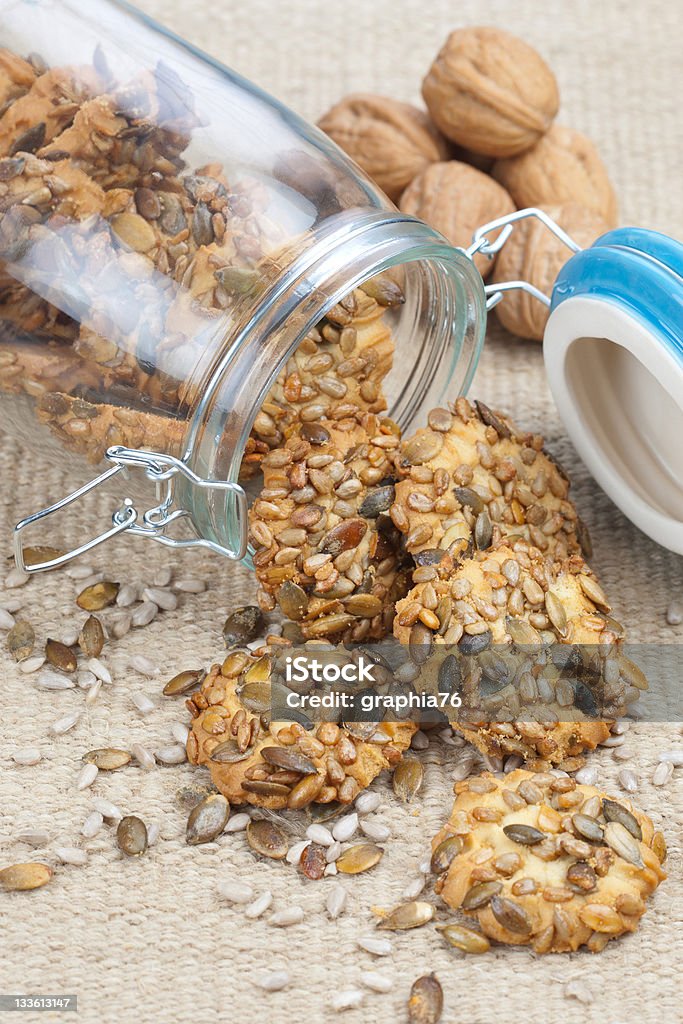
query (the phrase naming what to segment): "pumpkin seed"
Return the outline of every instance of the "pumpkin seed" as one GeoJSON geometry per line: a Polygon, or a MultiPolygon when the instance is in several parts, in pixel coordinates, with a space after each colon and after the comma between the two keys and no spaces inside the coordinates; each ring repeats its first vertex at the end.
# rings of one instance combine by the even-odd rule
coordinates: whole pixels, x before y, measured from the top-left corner
{"type": "Polygon", "coordinates": [[[245,683],[239,694],[240,701],[246,709],[256,714],[262,714],[268,711],[271,706],[272,692],[270,681],[255,681],[245,683]]]}
{"type": "Polygon", "coordinates": [[[491,545],[493,527],[488,513],[484,510],[478,515],[475,523],[474,536],[476,545],[479,550],[485,550],[491,545]]]}
{"type": "Polygon", "coordinates": [[[522,845],[531,846],[541,842],[547,838],[546,834],[533,826],[515,823],[503,827],[504,834],[514,842],[522,845]]]}
{"type": "Polygon", "coordinates": [[[206,674],[205,669],[198,669],[196,670],[186,670],[175,675],[164,687],[162,693],[167,696],[177,696],[185,694],[199,686],[206,674]]]}
{"type": "Polygon", "coordinates": [[[78,643],[82,651],[88,658],[93,657],[98,658],[101,652],[105,642],[104,630],[100,621],[96,616],[90,615],[83,625],[78,638],[78,643]]]}
{"type": "Polygon", "coordinates": [[[257,606],[245,606],[237,609],[227,618],[223,628],[223,634],[226,646],[243,645],[255,639],[263,629],[264,623],[263,615],[257,606]]]}
{"type": "Polygon", "coordinates": [[[109,581],[102,581],[94,584],[85,588],[76,598],[76,602],[79,607],[89,612],[99,611],[109,606],[115,602],[119,589],[119,584],[109,581]]]}
{"type": "Polygon", "coordinates": [[[265,780],[243,780],[242,787],[245,791],[267,797],[288,798],[290,791],[290,787],[284,784],[265,780]]]}
{"type": "Polygon", "coordinates": [[[478,516],[484,509],[484,502],[478,493],[470,488],[461,486],[453,488],[453,492],[458,502],[464,507],[470,508],[474,514],[478,516]]]}
{"type": "Polygon", "coordinates": [[[424,777],[424,770],[421,762],[414,758],[404,757],[395,768],[392,779],[392,784],[394,792],[402,801],[408,803],[417,795],[423,783],[424,777]]]}
{"type": "Polygon", "coordinates": [[[432,855],[430,864],[432,872],[439,874],[448,869],[454,858],[462,852],[463,842],[460,836],[450,836],[442,841],[435,849],[432,855]]]}
{"type": "Polygon", "coordinates": [[[490,941],[481,933],[457,924],[453,924],[439,929],[446,940],[450,945],[462,950],[464,952],[472,954],[481,954],[487,952],[490,948],[490,941]]]}
{"type": "Polygon", "coordinates": [[[498,895],[502,891],[503,887],[502,883],[494,881],[492,882],[483,882],[473,885],[466,893],[461,905],[463,910],[477,910],[487,905],[493,897],[498,895]]]}
{"type": "Polygon", "coordinates": [[[7,649],[16,662],[20,662],[30,657],[34,647],[35,641],[35,633],[30,623],[19,619],[9,631],[6,639],[7,649]]]}
{"type": "Polygon", "coordinates": [[[250,821],[246,829],[247,840],[251,848],[258,854],[270,859],[281,860],[285,859],[288,848],[287,838],[282,830],[272,822],[265,819],[258,819],[250,821]]]}
{"type": "Polygon", "coordinates": [[[301,621],[307,613],[309,601],[306,593],[299,585],[289,581],[285,581],[277,592],[277,599],[283,613],[290,619],[294,621],[301,621]]]}
{"type": "Polygon", "coordinates": [[[0,870],[0,886],[9,891],[30,891],[41,887],[48,883],[53,875],[53,871],[48,865],[30,862],[12,865],[0,870]]]}
{"type": "Polygon", "coordinates": [[[501,438],[510,438],[512,435],[511,429],[505,421],[482,402],[475,400],[475,405],[481,419],[485,425],[493,427],[501,438]]]}
{"type": "Polygon", "coordinates": [[[492,635],[489,629],[485,632],[477,634],[464,634],[459,642],[459,650],[464,655],[476,655],[488,649],[492,641],[492,635]]]}
{"type": "Polygon", "coordinates": [[[248,759],[251,755],[250,748],[242,751],[233,737],[218,744],[211,753],[210,760],[215,763],[236,763],[248,759]]]}
{"type": "Polygon", "coordinates": [[[309,758],[294,750],[292,748],[271,746],[262,748],[260,752],[263,759],[268,763],[283,769],[298,772],[304,775],[317,774],[317,768],[309,758]]]}
{"type": "Polygon", "coordinates": [[[23,549],[23,553],[24,563],[28,566],[32,566],[61,557],[64,553],[63,549],[45,545],[28,546],[23,549]]]}
{"type": "Polygon", "coordinates": [[[598,820],[594,817],[581,813],[577,813],[572,816],[572,822],[573,826],[580,835],[593,842],[603,842],[603,829],[598,820]]]}
{"type": "Polygon", "coordinates": [[[321,791],[325,782],[325,776],[321,774],[312,774],[306,776],[293,786],[289,794],[287,805],[289,809],[299,809],[307,806],[314,801],[321,791]]]}
{"type": "Polygon", "coordinates": [[[413,984],[408,1002],[408,1017],[410,1024],[437,1024],[441,1018],[443,1007],[443,991],[435,973],[418,978],[413,984]]]}
{"type": "Polygon", "coordinates": [[[71,649],[64,644],[54,639],[47,639],[45,650],[47,661],[54,667],[60,671],[70,673],[75,671],[77,667],[77,660],[75,655],[71,649]]]}
{"type": "Polygon", "coordinates": [[[434,917],[435,911],[434,906],[430,903],[419,901],[413,901],[399,906],[392,911],[379,923],[378,928],[384,930],[408,930],[422,926],[429,922],[434,917]]]}
{"type": "Polygon", "coordinates": [[[635,816],[618,802],[605,798],[602,800],[602,812],[607,822],[617,822],[623,826],[635,839],[642,840],[642,830],[635,816]]]}
{"type": "Polygon", "coordinates": [[[336,861],[337,870],[345,874],[358,874],[370,869],[376,865],[383,856],[384,850],[374,844],[363,843],[354,845],[346,849],[336,861]]]}
{"type": "Polygon", "coordinates": [[[359,515],[367,519],[375,519],[382,513],[388,511],[395,499],[395,486],[390,484],[375,488],[367,493],[365,498],[359,508],[359,515]]]}
{"type": "Polygon", "coordinates": [[[129,764],[132,759],[131,754],[127,751],[115,748],[97,748],[86,753],[83,757],[83,761],[90,764],[94,764],[99,770],[106,771],[111,771],[116,770],[129,764]]]}
{"type": "Polygon", "coordinates": [[[186,831],[186,841],[188,845],[199,845],[214,841],[223,831],[228,821],[230,812],[230,806],[226,798],[220,793],[212,793],[202,799],[191,811],[188,819],[186,831]]]}
{"type": "Polygon", "coordinates": [[[12,157],[19,152],[26,152],[33,153],[42,146],[45,140],[46,130],[46,123],[43,120],[30,127],[16,139],[9,149],[8,155],[12,157]]]}
{"type": "Polygon", "coordinates": [[[117,829],[117,842],[120,849],[126,856],[140,856],[146,852],[148,845],[148,834],[146,825],[138,816],[130,815],[122,818],[117,829]]]}
{"type": "Polygon", "coordinates": [[[320,543],[319,549],[320,553],[329,553],[335,558],[344,552],[357,547],[367,532],[368,525],[364,520],[356,518],[344,520],[325,534],[320,543]]]}
{"type": "Polygon", "coordinates": [[[490,902],[490,908],[497,921],[506,929],[517,934],[530,934],[532,930],[532,922],[526,911],[512,900],[494,894],[490,902]]]}
{"type": "Polygon", "coordinates": [[[327,863],[325,848],[315,843],[310,843],[304,849],[299,860],[299,864],[303,874],[311,880],[318,880],[323,877],[327,863]]]}

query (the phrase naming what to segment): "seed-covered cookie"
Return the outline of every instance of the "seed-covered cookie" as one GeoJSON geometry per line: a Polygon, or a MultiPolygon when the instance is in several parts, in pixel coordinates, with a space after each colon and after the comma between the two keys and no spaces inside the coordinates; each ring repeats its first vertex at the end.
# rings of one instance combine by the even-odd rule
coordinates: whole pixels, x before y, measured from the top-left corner
{"type": "Polygon", "coordinates": [[[100,79],[93,67],[85,65],[78,67],[68,67],[49,70],[35,79],[29,90],[11,103],[0,119],[0,156],[11,156],[22,152],[33,153],[60,133],[73,119],[81,103],[98,91],[100,79]]]}
{"type": "Polygon", "coordinates": [[[542,437],[520,431],[509,419],[478,402],[473,407],[465,398],[458,398],[452,409],[434,409],[428,416],[429,425],[404,440],[395,465],[404,478],[396,485],[396,496],[390,512],[395,525],[403,533],[407,550],[415,555],[428,549],[449,549],[455,554],[487,549],[507,538],[522,538],[557,559],[581,550],[578,534],[584,532],[569,496],[569,483],[563,472],[544,450],[542,437]]]}
{"type": "Polygon", "coordinates": [[[649,818],[625,799],[614,799],[592,786],[580,785],[567,776],[531,772],[519,769],[500,779],[487,774],[455,784],[456,800],[449,820],[432,842],[434,868],[441,873],[435,887],[447,905],[477,919],[484,933],[503,944],[530,945],[538,953],[574,951],[583,945],[598,953],[610,939],[635,930],[646,908],[646,899],[667,875],[662,865],[666,855],[666,843],[649,818]]]}
{"type": "Polygon", "coordinates": [[[4,48],[0,48],[0,117],[13,101],[28,92],[36,78],[36,71],[32,64],[19,56],[4,48]]]}
{"type": "Polygon", "coordinates": [[[272,695],[270,656],[258,658],[238,650],[228,656],[222,666],[214,666],[204,680],[200,690],[187,701],[193,720],[187,747],[190,763],[206,765],[210,770],[213,782],[232,804],[248,803],[273,809],[299,809],[312,803],[351,802],[382,770],[397,765],[418,727],[409,722],[351,723],[320,722],[310,732],[297,722],[269,722],[272,695]]]}
{"type": "Polygon", "coordinates": [[[419,580],[397,606],[393,634],[419,656],[422,684],[428,691],[455,687],[463,698],[462,707],[444,706],[454,726],[486,754],[501,757],[515,753],[532,765],[563,764],[586,749],[592,749],[609,736],[608,721],[625,713],[648,683],[640,671],[620,651],[621,626],[610,617],[606,595],[579,555],[554,563],[523,540],[514,545],[480,551],[456,564],[447,552],[439,562],[420,566],[412,575],[419,580]],[[444,657],[443,646],[452,647],[453,654],[444,657]]]}
{"type": "Polygon", "coordinates": [[[334,636],[336,640],[380,638],[390,630],[396,604],[408,582],[398,543],[399,535],[386,513],[394,494],[391,455],[400,443],[396,426],[391,420],[366,413],[353,419],[298,424],[284,446],[269,453],[263,460],[264,486],[250,511],[250,536],[255,547],[254,566],[262,589],[259,601],[266,611],[277,605],[287,617],[299,623],[303,638],[334,636]]]}

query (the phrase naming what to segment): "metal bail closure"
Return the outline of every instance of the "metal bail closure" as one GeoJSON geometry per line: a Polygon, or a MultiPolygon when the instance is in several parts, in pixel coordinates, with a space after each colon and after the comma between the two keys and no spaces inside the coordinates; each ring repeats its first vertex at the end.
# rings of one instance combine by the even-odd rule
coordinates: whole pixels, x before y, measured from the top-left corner
{"type": "Polygon", "coordinates": [[[14,529],[14,556],[17,567],[28,573],[45,571],[58,567],[87,552],[121,533],[127,531],[134,535],[147,537],[172,548],[203,547],[234,560],[241,560],[246,555],[248,530],[246,494],[240,485],[234,482],[209,480],[199,477],[181,460],[167,454],[130,449],[123,446],[113,446],[106,451],[106,459],[113,464],[100,475],[52,505],[18,522],[14,529]],[[43,562],[27,565],[25,560],[22,531],[49,516],[61,511],[122,472],[127,476],[131,468],[141,468],[147,477],[156,484],[157,504],[140,515],[131,498],[124,498],[121,505],[112,515],[112,527],[62,555],[43,562]],[[173,508],[174,495],[173,490],[174,478],[181,476],[194,487],[233,493],[235,497],[236,530],[239,543],[237,548],[231,549],[204,538],[178,540],[167,536],[165,531],[173,522],[184,517],[191,517],[191,512],[183,508],[173,508]]]}
{"type": "MultiPolygon", "coordinates": [[[[501,217],[481,226],[474,232],[471,245],[465,250],[465,254],[471,258],[477,253],[493,258],[505,244],[512,233],[515,223],[528,218],[537,218],[573,253],[581,251],[581,247],[543,210],[536,208],[526,208],[501,217]],[[491,241],[486,237],[495,231],[500,231],[498,237],[491,241]]],[[[528,281],[518,280],[485,285],[484,288],[487,299],[486,308],[491,311],[503,298],[506,291],[523,290],[550,308],[551,299],[528,281]]]]}

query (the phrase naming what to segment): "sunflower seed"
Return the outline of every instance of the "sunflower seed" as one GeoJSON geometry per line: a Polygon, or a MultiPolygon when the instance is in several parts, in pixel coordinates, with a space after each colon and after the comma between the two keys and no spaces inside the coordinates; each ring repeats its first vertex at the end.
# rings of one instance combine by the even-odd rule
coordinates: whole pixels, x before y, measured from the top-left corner
{"type": "Polygon", "coordinates": [[[79,791],[83,791],[91,786],[94,782],[99,774],[99,770],[96,764],[89,763],[82,768],[78,776],[77,783],[77,788],[79,791]]]}
{"type": "Polygon", "coordinates": [[[224,830],[227,833],[237,833],[245,830],[250,820],[250,815],[244,812],[241,812],[231,816],[224,830]]]}
{"type": "Polygon", "coordinates": [[[408,930],[425,925],[434,917],[434,906],[430,903],[419,901],[412,901],[397,907],[378,923],[378,929],[389,930],[408,930]]]}
{"type": "Polygon", "coordinates": [[[334,842],[331,846],[326,848],[325,858],[328,864],[336,862],[342,851],[342,844],[339,842],[334,842]]]}
{"type": "Polygon", "coordinates": [[[623,826],[635,839],[642,840],[642,830],[635,816],[619,803],[615,801],[604,798],[602,802],[602,808],[603,814],[607,822],[617,822],[623,826]]]}
{"type": "Polygon", "coordinates": [[[51,732],[56,735],[60,735],[64,734],[74,727],[79,721],[81,717],[81,713],[78,711],[62,717],[54,722],[50,728],[51,732]]]}
{"type": "Polygon", "coordinates": [[[12,589],[20,587],[26,584],[30,578],[30,574],[18,568],[14,568],[9,572],[5,578],[5,585],[8,589],[12,589]]]}
{"type": "Polygon", "coordinates": [[[15,624],[14,616],[4,608],[0,608],[0,630],[10,630],[15,624]]]}
{"type": "Polygon", "coordinates": [[[138,601],[139,595],[138,589],[135,585],[129,584],[123,584],[120,588],[116,597],[116,606],[123,608],[127,608],[132,606],[138,601]]]}
{"type": "Polygon", "coordinates": [[[160,763],[167,766],[172,766],[184,763],[187,759],[187,752],[185,746],[181,744],[173,744],[157,749],[154,753],[156,760],[160,763]]]}
{"type": "Polygon", "coordinates": [[[332,828],[332,835],[335,841],[340,842],[346,842],[351,839],[358,827],[359,820],[356,811],[339,819],[332,828]]]}
{"type": "Polygon", "coordinates": [[[408,1017],[410,1024],[437,1024],[441,1018],[443,1007],[443,991],[435,973],[418,978],[413,984],[408,1002],[408,1017]]]}
{"type": "Polygon", "coordinates": [[[221,794],[209,794],[196,805],[190,813],[187,824],[186,833],[186,841],[188,845],[198,845],[214,841],[223,831],[228,820],[230,812],[230,806],[226,798],[221,794]]]}
{"type": "Polygon", "coordinates": [[[674,767],[683,767],[683,748],[673,749],[660,752],[658,756],[660,762],[668,762],[672,763],[674,767]]]}
{"type": "Polygon", "coordinates": [[[335,840],[333,835],[325,826],[318,824],[311,824],[307,829],[305,834],[308,839],[324,847],[328,847],[332,846],[335,840]]]}
{"type": "Polygon", "coordinates": [[[76,565],[70,566],[64,570],[65,574],[70,578],[76,580],[81,580],[93,575],[94,570],[92,566],[85,564],[81,565],[76,563],[76,565]]]}
{"type": "Polygon", "coordinates": [[[305,916],[303,908],[299,906],[292,906],[271,915],[269,923],[277,927],[288,927],[300,923],[304,920],[305,916]]]}
{"type": "Polygon", "coordinates": [[[73,679],[66,676],[51,669],[43,669],[36,675],[36,684],[39,688],[49,690],[63,690],[75,688],[75,683],[73,679]]]}
{"type": "Polygon", "coordinates": [[[374,842],[385,842],[391,837],[391,830],[386,826],[373,820],[363,821],[360,824],[361,831],[370,839],[374,842]]]}
{"type": "Polygon", "coordinates": [[[127,635],[130,630],[132,623],[132,618],[130,614],[124,612],[111,617],[108,627],[108,635],[115,639],[120,639],[127,635]]]}
{"type": "Polygon", "coordinates": [[[266,891],[248,906],[246,908],[244,912],[244,916],[250,919],[256,919],[262,915],[269,908],[272,903],[272,892],[266,891]]]}
{"type": "Polygon", "coordinates": [[[254,890],[248,883],[231,880],[223,880],[218,883],[218,891],[221,897],[235,904],[248,904],[254,901],[254,890]]]}
{"type": "Polygon", "coordinates": [[[99,811],[105,819],[118,822],[123,819],[123,815],[119,808],[112,802],[106,798],[98,797],[93,799],[93,806],[95,810],[99,811]]]}
{"type": "Polygon", "coordinates": [[[592,786],[596,784],[598,777],[598,770],[596,766],[592,765],[587,765],[576,772],[575,777],[576,782],[582,785],[588,785],[592,786]]]}
{"type": "Polygon", "coordinates": [[[420,874],[415,877],[405,888],[402,893],[402,898],[408,901],[416,899],[423,891],[426,885],[426,879],[424,875],[420,874]]]}
{"type": "Polygon", "coordinates": [[[145,716],[154,711],[155,705],[153,701],[146,695],[142,693],[134,693],[131,698],[132,702],[140,713],[145,716]]]}
{"type": "Polygon", "coordinates": [[[595,1000],[592,992],[588,985],[583,980],[577,979],[572,979],[565,984],[564,993],[567,998],[574,998],[585,1005],[589,1005],[595,1000]]]}
{"type": "Polygon", "coordinates": [[[291,975],[286,971],[272,971],[274,972],[262,973],[254,978],[254,983],[263,990],[272,992],[281,990],[287,987],[291,982],[291,975]]]}
{"type": "Polygon", "coordinates": [[[20,671],[25,674],[31,674],[39,670],[45,663],[45,657],[41,655],[33,656],[26,659],[19,664],[20,671]]]}
{"type": "Polygon", "coordinates": [[[375,935],[360,936],[357,940],[358,946],[365,951],[377,956],[386,956],[391,955],[393,948],[392,942],[387,938],[382,937],[375,935]]]}
{"type": "Polygon", "coordinates": [[[369,971],[359,973],[360,981],[367,987],[373,991],[381,993],[387,993],[393,989],[395,984],[393,979],[375,972],[369,971]]]}
{"type": "Polygon", "coordinates": [[[167,610],[171,611],[176,609],[178,601],[177,596],[170,590],[157,587],[151,587],[143,589],[143,599],[154,604],[163,610],[167,610]]]}
{"type": "Polygon", "coordinates": [[[201,682],[206,674],[205,669],[198,669],[194,670],[186,670],[175,675],[164,687],[162,692],[166,696],[176,696],[183,695],[196,688],[201,682]]]}
{"type": "Polygon", "coordinates": [[[481,933],[457,924],[453,924],[439,929],[446,940],[450,945],[470,954],[479,954],[487,952],[490,948],[490,944],[487,938],[481,933]]]}
{"type": "Polygon", "coordinates": [[[122,749],[112,748],[99,748],[89,751],[84,755],[83,760],[87,763],[95,764],[101,771],[112,771],[123,767],[129,764],[131,760],[131,753],[122,749]]]}
{"type": "Polygon", "coordinates": [[[680,625],[683,621],[683,605],[674,599],[668,606],[666,614],[666,620],[669,625],[680,625]]]}
{"type": "Polygon", "coordinates": [[[375,811],[379,808],[381,801],[379,794],[370,792],[364,792],[359,795],[356,800],[354,806],[358,815],[363,815],[371,813],[375,811]]]}
{"type": "Polygon", "coordinates": [[[133,627],[143,627],[149,625],[157,615],[159,610],[158,606],[154,603],[149,601],[144,601],[135,608],[131,614],[131,623],[133,627]]]}
{"type": "Polygon", "coordinates": [[[77,866],[84,866],[87,862],[87,853],[79,848],[73,847],[57,847],[54,852],[57,857],[62,863],[77,866]]]}
{"type": "Polygon", "coordinates": [[[186,578],[182,579],[179,579],[173,582],[173,589],[180,592],[195,594],[203,593],[206,589],[206,582],[197,578],[186,578]]]}
{"type": "Polygon", "coordinates": [[[660,761],[657,765],[652,776],[652,784],[655,786],[663,786],[667,784],[673,776],[674,766],[671,761],[660,761]]]}
{"type": "Polygon", "coordinates": [[[21,766],[31,766],[36,764],[41,760],[42,756],[41,752],[38,748],[30,747],[17,749],[11,756],[14,762],[21,766]]]}
{"type": "Polygon", "coordinates": [[[128,666],[134,671],[149,678],[159,674],[160,670],[158,665],[152,659],[140,654],[136,654],[129,659],[128,666]]]}
{"type": "Polygon", "coordinates": [[[624,735],[620,735],[611,735],[600,742],[600,747],[609,748],[614,748],[622,746],[625,742],[626,738],[624,735]]]}
{"type": "Polygon", "coordinates": [[[311,840],[301,840],[290,847],[286,855],[287,862],[294,865],[298,864],[305,849],[311,845],[311,840]]]}
{"type": "Polygon", "coordinates": [[[404,802],[410,802],[418,793],[422,785],[424,777],[424,770],[422,764],[414,758],[404,757],[395,768],[392,778],[392,784],[395,794],[404,802]]]}
{"type": "Polygon", "coordinates": [[[79,607],[90,612],[102,610],[115,602],[119,589],[119,584],[109,581],[97,582],[85,587],[77,597],[76,602],[79,607]]]}
{"type": "Polygon", "coordinates": [[[618,774],[619,783],[625,791],[632,793],[638,792],[638,779],[634,772],[631,769],[621,768],[618,774]]]}
{"type": "Polygon", "coordinates": [[[139,856],[145,853],[148,847],[148,836],[146,824],[138,816],[130,815],[121,819],[117,828],[117,843],[121,852],[130,857],[139,856]]]}
{"type": "Polygon", "coordinates": [[[630,863],[642,868],[643,863],[638,843],[626,828],[619,821],[609,821],[605,827],[604,838],[608,846],[623,859],[630,863]]]}
{"type": "Polygon", "coordinates": [[[27,830],[17,834],[14,838],[16,842],[23,843],[34,848],[40,848],[46,846],[50,840],[50,836],[45,830],[27,830]]]}
{"type": "Polygon", "coordinates": [[[95,680],[92,686],[88,688],[85,698],[85,704],[89,706],[93,705],[97,700],[102,687],[102,680],[95,680]]]}
{"type": "Polygon", "coordinates": [[[81,831],[82,835],[87,838],[92,838],[98,833],[102,826],[104,821],[103,816],[97,811],[92,811],[87,817],[84,822],[81,831]]]}
{"type": "Polygon", "coordinates": [[[12,865],[0,870],[0,886],[9,891],[30,891],[41,887],[48,883],[53,875],[53,871],[49,866],[39,863],[25,863],[12,865]]]}
{"type": "Polygon", "coordinates": [[[364,993],[359,989],[349,989],[336,992],[332,997],[331,1002],[331,1008],[336,1011],[341,1011],[356,1008],[360,1006],[364,997],[364,993]]]}
{"type": "Polygon", "coordinates": [[[258,819],[249,821],[246,830],[246,834],[249,845],[255,852],[270,859],[281,860],[285,859],[288,848],[287,838],[282,830],[272,822],[265,819],[258,819]]]}
{"type": "Polygon", "coordinates": [[[186,747],[190,732],[188,726],[181,722],[177,722],[172,725],[171,730],[172,737],[176,740],[176,742],[184,747],[186,747]]]}
{"type": "Polygon", "coordinates": [[[35,640],[35,633],[33,628],[30,623],[23,620],[17,620],[7,634],[6,645],[9,652],[15,661],[20,662],[30,657],[34,648],[35,640]]]}
{"type": "Polygon", "coordinates": [[[346,849],[336,861],[337,869],[346,874],[356,874],[368,870],[377,864],[382,857],[384,852],[381,848],[373,844],[358,844],[346,849]]]}

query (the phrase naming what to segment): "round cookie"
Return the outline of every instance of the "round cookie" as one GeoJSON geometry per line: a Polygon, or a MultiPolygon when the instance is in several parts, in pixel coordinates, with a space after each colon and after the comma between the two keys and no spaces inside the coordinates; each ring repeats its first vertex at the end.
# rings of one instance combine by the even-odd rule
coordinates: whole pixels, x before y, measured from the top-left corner
{"type": "Polygon", "coordinates": [[[543,448],[543,437],[519,431],[511,421],[478,402],[473,407],[465,398],[458,398],[451,409],[434,409],[428,416],[429,427],[417,431],[403,443],[396,459],[397,470],[404,478],[398,485],[390,513],[396,527],[403,533],[406,549],[413,554],[435,549],[447,549],[456,554],[489,548],[507,538],[523,538],[553,558],[563,558],[580,551],[587,535],[569,498],[569,482],[561,469],[543,448]]]}
{"type": "Polygon", "coordinates": [[[189,762],[209,766],[213,782],[232,804],[247,803],[272,809],[298,809],[314,802],[327,803],[335,800],[348,804],[383,770],[397,765],[418,727],[411,722],[351,723],[340,726],[333,722],[318,722],[310,732],[296,722],[268,722],[266,715],[271,705],[270,658],[266,655],[260,658],[237,652],[228,656],[222,667],[214,665],[198,690],[187,702],[193,718],[187,749],[189,762]]]}
{"type": "Polygon", "coordinates": [[[435,887],[447,905],[477,919],[484,933],[503,944],[530,945],[538,953],[573,951],[584,945],[596,953],[612,938],[635,930],[646,907],[645,900],[666,876],[662,863],[666,855],[666,844],[647,816],[624,799],[614,800],[593,786],[579,785],[569,777],[518,769],[500,779],[488,774],[455,784],[456,800],[448,822],[432,841],[433,852],[446,840],[458,837],[438,851],[433,860],[444,867],[435,887]]]}
{"type": "Polygon", "coordinates": [[[287,617],[299,622],[302,636],[307,639],[329,636],[341,641],[383,637],[391,629],[396,601],[405,593],[410,580],[404,569],[399,535],[386,513],[394,494],[392,453],[400,444],[395,423],[368,413],[351,419],[296,425],[283,447],[270,452],[263,460],[264,486],[250,511],[250,538],[256,549],[252,559],[261,588],[259,600],[265,611],[278,606],[287,617]]]}

